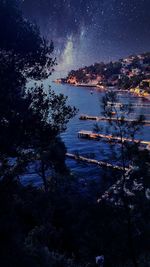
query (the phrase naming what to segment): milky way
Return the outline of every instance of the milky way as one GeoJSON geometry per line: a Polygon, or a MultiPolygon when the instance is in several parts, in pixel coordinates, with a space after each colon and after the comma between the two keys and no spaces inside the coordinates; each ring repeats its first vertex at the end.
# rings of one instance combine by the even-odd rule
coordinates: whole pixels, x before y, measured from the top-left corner
{"type": "Polygon", "coordinates": [[[48,38],[53,40],[55,47],[55,52],[57,56],[59,65],[59,70],[64,71],[81,66],[91,64],[95,62],[103,61],[115,60],[130,54],[144,52],[150,50],[150,0],[31,0],[24,0],[22,6],[25,16],[37,22],[40,26],[42,32],[48,38]]]}

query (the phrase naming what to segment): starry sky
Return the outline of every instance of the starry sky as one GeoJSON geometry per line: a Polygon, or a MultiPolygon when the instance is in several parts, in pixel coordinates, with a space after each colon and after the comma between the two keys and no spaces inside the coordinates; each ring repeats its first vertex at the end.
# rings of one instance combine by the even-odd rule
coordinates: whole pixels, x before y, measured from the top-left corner
{"type": "Polygon", "coordinates": [[[58,62],[57,73],[67,73],[67,71],[81,67],[86,65],[90,65],[96,62],[115,60],[131,54],[150,51],[150,0],[31,0],[22,0],[22,8],[26,17],[36,22],[40,27],[42,34],[54,42],[55,50],[55,54],[58,62]]]}

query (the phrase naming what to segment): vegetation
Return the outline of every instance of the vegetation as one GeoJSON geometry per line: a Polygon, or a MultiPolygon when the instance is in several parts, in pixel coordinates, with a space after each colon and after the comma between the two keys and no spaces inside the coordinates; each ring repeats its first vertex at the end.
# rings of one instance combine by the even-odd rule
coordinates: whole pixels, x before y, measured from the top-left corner
{"type": "MultiPolygon", "coordinates": [[[[66,148],[60,137],[60,133],[65,131],[68,122],[76,113],[76,109],[67,105],[67,98],[62,95],[56,95],[50,88],[46,91],[43,85],[38,83],[50,76],[56,61],[52,59],[53,45],[41,37],[38,28],[23,18],[19,10],[17,0],[0,0],[0,7],[0,128],[0,248],[0,267],[22,267],[26,266],[37,267],[70,267],[95,266],[95,256],[103,254],[105,258],[105,267],[118,266],[133,266],[131,258],[131,251],[129,245],[129,235],[127,235],[128,221],[125,206],[119,205],[104,198],[101,202],[97,201],[96,192],[92,193],[92,187],[89,196],[82,194],[79,181],[71,176],[65,164],[65,158],[66,148]],[[21,182],[21,175],[26,174],[28,178],[28,169],[32,164],[35,172],[42,177],[42,187],[36,187],[32,185],[24,186],[21,182]],[[29,89],[27,83],[31,79],[39,82],[29,89]]],[[[136,179],[142,179],[142,190],[137,192],[129,202],[135,204],[131,214],[133,233],[132,240],[136,258],[139,266],[148,267],[150,263],[149,244],[150,211],[149,204],[149,178],[148,169],[149,155],[146,150],[138,151],[140,158],[136,156],[138,147],[132,146],[133,150],[132,158],[140,168],[136,174],[136,179]]],[[[131,134],[138,129],[142,120],[128,128],[131,134]]],[[[135,171],[129,179],[133,184],[135,180],[135,171]]],[[[114,181],[113,173],[109,174],[109,179],[114,181]]],[[[114,66],[117,72],[120,64],[114,66]]],[[[111,71],[111,63],[107,74],[111,71]]],[[[122,126],[126,126],[122,119],[122,126]]],[[[119,198],[123,198],[119,191],[119,198]]],[[[103,68],[103,64],[97,68],[103,68]]],[[[102,193],[106,191],[101,188],[102,193]]]]}
{"type": "Polygon", "coordinates": [[[42,85],[35,85],[33,88],[27,89],[26,86],[28,79],[40,80],[46,78],[50,75],[55,62],[51,57],[53,49],[53,45],[48,43],[47,41],[40,37],[37,27],[23,19],[18,9],[16,1],[1,1],[0,6],[1,14],[3,14],[1,18],[1,24],[6,23],[5,33],[2,28],[0,54],[0,75],[1,85],[0,100],[1,104],[0,109],[0,119],[1,123],[0,128],[0,143],[1,151],[0,158],[7,166],[7,170],[1,166],[1,175],[5,177],[9,175],[16,176],[25,169],[30,161],[35,160],[41,161],[42,177],[46,188],[45,169],[47,164],[45,160],[49,161],[49,167],[56,170],[56,164],[58,172],[58,161],[62,158],[61,163],[59,166],[61,170],[63,165],[65,165],[65,147],[58,138],[60,133],[65,130],[67,122],[77,111],[66,104],[67,98],[62,95],[57,96],[50,88],[46,94],[42,85]],[[15,164],[13,170],[11,165],[11,174],[8,159],[10,157],[15,157],[15,164]],[[11,16],[5,17],[10,14],[11,12],[11,16]]]}
{"type": "MultiPolygon", "coordinates": [[[[127,227],[126,232],[128,240],[129,253],[133,263],[133,266],[139,266],[138,261],[138,255],[140,248],[140,244],[138,250],[138,254],[134,239],[136,235],[140,237],[142,229],[139,230],[139,226],[140,222],[145,224],[144,221],[143,211],[149,204],[149,199],[146,192],[149,191],[150,185],[148,175],[149,177],[149,169],[150,163],[149,158],[149,154],[136,138],[143,125],[145,116],[141,115],[133,120],[129,120],[126,118],[130,118],[130,114],[133,112],[133,107],[129,104],[119,104],[117,95],[113,92],[108,92],[103,99],[103,115],[110,119],[108,121],[109,126],[108,127],[107,132],[114,133],[113,135],[120,139],[113,139],[112,137],[111,149],[113,160],[115,160],[121,164],[122,170],[121,176],[118,181],[114,183],[113,187],[110,187],[109,194],[104,194],[104,199],[111,202],[111,204],[119,206],[124,212],[124,220],[126,221],[127,227]],[[113,114],[115,114],[115,121],[112,114],[113,114]],[[138,217],[138,222],[136,221],[138,217]]],[[[96,125],[96,130],[100,129],[96,125]]],[[[146,246],[144,250],[147,250],[146,246]]]]}
{"type": "MultiPolygon", "coordinates": [[[[134,88],[141,85],[141,83],[144,79],[148,79],[150,76],[150,74],[149,53],[144,53],[146,54],[138,55],[139,56],[134,55],[129,57],[125,59],[120,59],[119,61],[106,63],[102,62],[100,63],[96,63],[90,66],[85,66],[85,67],[75,71],[75,70],[70,71],[66,79],[62,79],[62,82],[73,83],[77,84],[79,83],[92,84],[92,81],[95,81],[95,85],[115,86],[119,86],[119,89],[129,90],[130,88],[134,88]]],[[[147,89],[146,87],[143,89],[147,89]]]]}

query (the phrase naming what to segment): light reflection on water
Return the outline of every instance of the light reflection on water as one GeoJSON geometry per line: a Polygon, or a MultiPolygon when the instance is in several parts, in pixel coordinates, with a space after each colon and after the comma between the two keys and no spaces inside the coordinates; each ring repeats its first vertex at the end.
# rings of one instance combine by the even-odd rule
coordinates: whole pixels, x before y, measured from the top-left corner
{"type": "MultiPolygon", "coordinates": [[[[67,131],[61,135],[67,147],[68,151],[72,153],[77,152],[82,155],[95,154],[95,158],[101,160],[106,160],[112,163],[112,159],[108,158],[109,150],[109,145],[102,142],[80,139],[78,137],[78,131],[83,130],[93,130],[94,126],[94,121],[80,121],[78,117],[82,114],[86,114],[91,115],[100,116],[102,111],[101,104],[102,97],[104,96],[104,92],[101,92],[96,89],[92,89],[93,93],[91,95],[91,88],[70,86],[71,85],[62,85],[52,84],[52,89],[57,93],[62,93],[68,96],[68,104],[75,106],[80,110],[76,117],[71,120],[68,125],[67,131]],[[106,155],[104,157],[104,151],[106,155]]],[[[79,174],[84,178],[96,177],[100,173],[100,169],[95,166],[87,165],[83,166],[72,160],[67,160],[67,162],[72,171],[79,174]]],[[[119,101],[125,103],[129,103],[141,105],[142,104],[149,105],[144,108],[142,107],[135,107],[135,115],[142,114],[150,114],[150,106],[150,102],[146,101],[143,102],[143,100],[139,98],[133,96],[127,93],[123,92],[124,93],[119,93],[119,101]]],[[[146,140],[150,140],[149,131],[150,127],[144,127],[143,133],[138,137],[146,140]]],[[[150,119],[149,115],[146,119],[150,119]]]]}
{"type": "MultiPolygon", "coordinates": [[[[53,83],[51,83],[51,87],[57,94],[62,93],[68,97],[68,104],[74,106],[79,109],[79,113],[69,123],[67,129],[61,136],[64,141],[67,148],[68,152],[73,153],[78,153],[85,156],[98,159],[100,160],[104,160],[113,164],[113,160],[110,156],[110,149],[109,145],[103,142],[99,142],[90,140],[80,139],[78,137],[78,131],[83,130],[93,130],[94,126],[94,121],[82,121],[78,119],[81,114],[86,114],[96,116],[100,116],[102,111],[101,104],[102,97],[104,96],[104,92],[101,92],[96,89],[87,87],[78,87],[67,85],[60,85],[53,83]],[[93,94],[90,93],[92,89],[93,94]]],[[[83,179],[94,180],[101,176],[102,169],[94,165],[80,164],[73,160],[67,159],[67,164],[68,166],[74,174],[83,179]]],[[[150,120],[150,102],[144,101],[141,99],[124,92],[122,93],[118,93],[119,98],[119,102],[136,104],[140,105],[143,104],[147,105],[145,108],[141,107],[135,107],[135,115],[141,114],[145,114],[147,116],[147,120],[150,120]]],[[[143,132],[139,138],[147,140],[150,140],[150,134],[149,136],[150,127],[145,127],[143,132]]],[[[37,185],[41,184],[41,178],[39,181],[39,177],[33,175],[33,178],[31,175],[31,181],[37,185]]],[[[49,80],[43,84],[47,86],[50,85],[49,80]]],[[[26,176],[22,179],[26,182],[26,176]]],[[[102,125],[105,125],[104,121],[102,125]]]]}

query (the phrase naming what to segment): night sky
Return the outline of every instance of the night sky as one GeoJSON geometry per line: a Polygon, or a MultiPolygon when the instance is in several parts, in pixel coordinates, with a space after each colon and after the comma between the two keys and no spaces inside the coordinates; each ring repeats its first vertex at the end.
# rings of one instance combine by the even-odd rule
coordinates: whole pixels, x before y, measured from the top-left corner
{"type": "Polygon", "coordinates": [[[25,16],[37,22],[40,27],[43,34],[48,38],[53,40],[55,47],[55,53],[57,57],[58,66],[57,71],[64,72],[86,65],[90,65],[96,62],[114,60],[134,53],[138,53],[150,51],[150,0],[31,0],[23,0],[23,9],[25,16]]]}

